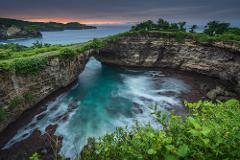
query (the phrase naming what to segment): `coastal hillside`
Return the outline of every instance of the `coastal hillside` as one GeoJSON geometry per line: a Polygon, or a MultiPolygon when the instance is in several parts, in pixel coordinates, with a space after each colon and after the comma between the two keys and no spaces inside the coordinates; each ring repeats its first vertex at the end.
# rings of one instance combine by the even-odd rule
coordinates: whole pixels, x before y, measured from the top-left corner
{"type": "Polygon", "coordinates": [[[96,27],[78,23],[79,22],[72,22],[64,24],[63,23],[49,22],[48,23],[44,22],[32,22],[20,20],[4,18],[0,18],[0,39],[20,38],[34,37],[38,37],[41,36],[41,31],[60,31],[68,29],[80,30],[85,29],[95,29],[96,27]]]}

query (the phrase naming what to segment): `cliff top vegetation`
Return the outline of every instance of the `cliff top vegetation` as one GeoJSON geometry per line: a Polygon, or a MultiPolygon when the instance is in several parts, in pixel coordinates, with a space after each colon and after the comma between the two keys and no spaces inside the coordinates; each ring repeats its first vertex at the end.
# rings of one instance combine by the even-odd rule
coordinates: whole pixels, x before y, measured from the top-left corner
{"type": "MultiPolygon", "coordinates": [[[[40,65],[46,64],[47,57],[56,56],[63,58],[72,57],[85,51],[85,50],[92,49],[98,50],[108,43],[106,42],[111,42],[116,41],[124,37],[136,35],[147,34],[155,35],[161,37],[171,37],[176,39],[179,43],[183,43],[185,39],[190,38],[199,42],[206,42],[219,41],[230,42],[239,45],[240,41],[240,29],[238,28],[230,27],[229,23],[220,22],[216,21],[209,22],[205,27],[204,31],[200,33],[196,32],[197,25],[192,25],[188,30],[186,27],[186,22],[170,23],[160,18],[157,24],[150,20],[140,23],[132,27],[130,31],[107,37],[93,40],[81,44],[65,45],[57,45],[43,44],[39,42],[34,43],[32,47],[27,47],[16,44],[0,44],[0,70],[5,71],[13,70],[18,72],[16,73],[32,73],[26,68],[37,68],[39,63],[40,65]],[[24,68],[20,66],[25,66],[24,68]],[[27,69],[27,71],[23,70],[27,69]]],[[[69,23],[68,26],[75,26],[75,23],[69,23]]]]}

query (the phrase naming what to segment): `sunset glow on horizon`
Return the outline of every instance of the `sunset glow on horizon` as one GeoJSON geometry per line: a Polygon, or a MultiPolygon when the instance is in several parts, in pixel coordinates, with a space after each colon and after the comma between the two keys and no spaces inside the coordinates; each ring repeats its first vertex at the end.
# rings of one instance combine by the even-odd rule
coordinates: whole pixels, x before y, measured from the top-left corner
{"type": "Polygon", "coordinates": [[[88,19],[90,20],[81,20],[74,18],[76,19],[72,18],[36,18],[30,19],[20,18],[23,20],[35,22],[52,22],[65,23],[74,22],[78,22],[82,24],[91,24],[95,25],[102,24],[126,24],[130,22],[126,20],[101,20],[101,19],[99,20],[95,19],[97,20],[92,19],[94,20],[88,19]]]}
{"type": "Polygon", "coordinates": [[[70,2],[65,0],[44,0],[38,1],[26,0],[22,1],[18,0],[2,0],[0,7],[0,17],[5,18],[9,18],[20,19],[37,22],[59,22],[63,23],[72,22],[79,22],[83,24],[123,24],[129,24],[150,20],[157,21],[160,17],[171,22],[185,21],[191,24],[203,25],[212,20],[224,21],[240,25],[239,19],[240,15],[239,4],[240,6],[240,0],[210,0],[212,1],[202,0],[185,0],[181,1],[177,0],[171,0],[167,1],[163,0],[150,0],[146,2],[145,0],[131,0],[133,1],[125,0],[118,1],[106,0],[100,2],[96,0],[80,1],[82,0],[71,0],[70,2]]]}

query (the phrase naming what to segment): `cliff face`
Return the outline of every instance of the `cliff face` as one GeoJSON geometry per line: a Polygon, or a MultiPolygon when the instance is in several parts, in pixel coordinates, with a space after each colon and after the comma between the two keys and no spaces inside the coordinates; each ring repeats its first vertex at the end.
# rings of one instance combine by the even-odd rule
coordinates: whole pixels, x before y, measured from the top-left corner
{"type": "Polygon", "coordinates": [[[21,28],[14,26],[6,27],[8,26],[0,25],[0,39],[4,39],[19,38],[37,37],[41,37],[42,36],[40,32],[41,31],[36,30],[32,30],[32,31],[21,28]]]}
{"type": "Polygon", "coordinates": [[[228,82],[230,86],[233,85],[236,91],[240,93],[240,53],[239,48],[232,44],[216,43],[208,43],[202,44],[190,39],[186,39],[184,43],[177,42],[175,38],[171,37],[167,37],[159,36],[148,34],[138,34],[140,35],[130,36],[126,37],[114,42],[110,42],[96,55],[97,59],[104,63],[107,63],[117,65],[135,67],[151,67],[172,68],[186,71],[190,71],[203,74],[208,76],[215,77],[228,82]]]}
{"type": "Polygon", "coordinates": [[[48,57],[48,62],[46,68],[36,75],[18,75],[13,72],[0,72],[0,107],[4,107],[4,110],[8,113],[6,118],[0,124],[0,131],[4,129],[8,124],[14,121],[26,110],[32,106],[36,105],[36,104],[55,91],[70,84],[76,80],[81,72],[84,68],[91,54],[89,51],[87,51],[78,55],[72,59],[66,59],[60,58],[56,56],[52,56],[48,57]]]}

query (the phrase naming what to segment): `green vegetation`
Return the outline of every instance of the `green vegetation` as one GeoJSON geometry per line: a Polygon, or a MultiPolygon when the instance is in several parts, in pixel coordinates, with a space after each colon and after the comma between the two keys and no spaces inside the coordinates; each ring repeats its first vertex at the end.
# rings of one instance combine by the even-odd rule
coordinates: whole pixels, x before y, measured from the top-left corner
{"type": "Polygon", "coordinates": [[[131,131],[127,131],[121,128],[117,129],[114,133],[105,135],[97,141],[93,138],[89,139],[88,143],[83,150],[81,154],[81,159],[96,160],[108,160],[112,159],[119,160],[124,159],[128,160],[141,159],[149,159],[153,160],[164,159],[168,160],[187,159],[240,159],[240,116],[239,118],[240,110],[240,100],[231,99],[224,103],[220,102],[213,103],[208,101],[200,101],[196,103],[184,103],[191,110],[190,114],[185,118],[171,114],[156,112],[154,114],[159,122],[163,125],[163,130],[155,130],[149,125],[142,127],[136,125],[131,131]]]}
{"type": "Polygon", "coordinates": [[[13,98],[10,102],[9,106],[11,110],[25,103],[29,103],[33,101],[34,97],[33,97],[32,93],[27,92],[25,93],[21,96],[17,96],[13,98]]]}
{"type": "Polygon", "coordinates": [[[5,120],[6,116],[6,113],[2,107],[1,105],[0,107],[0,122],[4,120],[5,120]]]}
{"type": "Polygon", "coordinates": [[[9,71],[15,71],[17,75],[18,74],[29,74],[36,75],[46,67],[48,62],[48,58],[52,56],[57,56],[62,59],[66,59],[73,60],[75,56],[82,53],[87,50],[90,49],[95,49],[96,51],[100,49],[106,44],[106,40],[104,39],[95,39],[88,42],[80,44],[72,45],[67,45],[63,46],[61,45],[57,45],[43,44],[39,42],[34,43],[32,47],[27,47],[15,44],[0,44],[0,70],[9,71]]]}
{"type": "Polygon", "coordinates": [[[195,33],[196,28],[197,30],[197,25],[192,25],[189,32],[191,33],[195,33]]]}
{"type": "Polygon", "coordinates": [[[13,65],[15,70],[17,74],[36,74],[40,72],[40,71],[44,69],[47,64],[47,59],[45,58],[41,58],[43,57],[39,58],[38,57],[36,58],[25,58],[17,59],[14,61],[14,65],[13,65]]]}
{"type": "Polygon", "coordinates": [[[30,160],[40,160],[40,157],[38,153],[34,153],[29,159],[30,160]]]}
{"type": "Polygon", "coordinates": [[[24,93],[23,96],[24,99],[26,103],[28,103],[32,102],[34,98],[32,94],[33,93],[26,92],[28,93],[24,93]]]}
{"type": "Polygon", "coordinates": [[[13,98],[10,102],[9,106],[11,110],[17,107],[23,103],[24,103],[24,98],[20,96],[17,96],[13,98]]]}
{"type": "Polygon", "coordinates": [[[63,59],[66,59],[73,60],[74,58],[77,54],[77,50],[72,49],[68,48],[64,48],[64,49],[60,51],[59,57],[63,59]]]}
{"type": "Polygon", "coordinates": [[[229,23],[223,23],[216,21],[212,21],[208,23],[205,27],[204,33],[208,34],[210,36],[214,36],[219,34],[223,34],[225,31],[226,33],[230,25],[229,23]]]}
{"type": "Polygon", "coordinates": [[[43,44],[39,42],[37,42],[31,47],[27,47],[15,44],[0,44],[0,70],[6,70],[10,71],[12,70],[16,72],[18,74],[36,74],[43,69],[44,69],[47,64],[47,57],[43,55],[47,54],[50,55],[55,53],[64,48],[63,46],[59,45],[55,45],[43,44]]]}
{"type": "MultiPolygon", "coordinates": [[[[167,22],[166,20],[160,19],[159,19],[157,23],[152,22],[154,21],[149,20],[136,25],[132,27],[131,31],[145,31],[150,32],[155,31],[164,33],[168,34],[169,32],[178,36],[180,31],[181,36],[185,35],[185,37],[193,38],[198,41],[201,42],[217,41],[221,41],[240,42],[240,28],[236,28],[230,27],[230,23],[221,22],[217,21],[212,21],[207,24],[203,33],[196,33],[197,25],[192,25],[188,33],[186,27],[186,22],[172,23],[167,22]]],[[[179,37],[177,37],[178,41],[183,42],[182,40],[179,41],[179,37]]]]}
{"type": "MultiPolygon", "coordinates": [[[[48,57],[53,56],[58,56],[63,59],[73,60],[75,56],[89,49],[95,50],[97,52],[103,48],[106,44],[110,42],[114,43],[124,37],[131,36],[137,36],[143,34],[150,34],[168,38],[175,38],[177,42],[182,43],[187,39],[192,39],[196,41],[201,42],[222,41],[233,42],[239,45],[240,43],[240,28],[233,28],[227,23],[215,21],[210,22],[207,24],[203,33],[196,33],[197,25],[192,25],[188,33],[186,26],[186,22],[170,23],[163,19],[159,19],[157,24],[150,20],[143,22],[132,27],[130,31],[116,35],[103,38],[99,39],[94,39],[88,42],[80,44],[63,46],[61,45],[57,45],[43,44],[39,42],[34,43],[33,47],[26,47],[15,44],[5,44],[7,45],[0,44],[0,70],[14,71],[18,74],[37,74],[47,66],[48,61],[48,57]]],[[[77,23],[69,23],[68,26],[75,26],[77,23]]],[[[21,22],[22,25],[25,24],[21,22]]]]}

